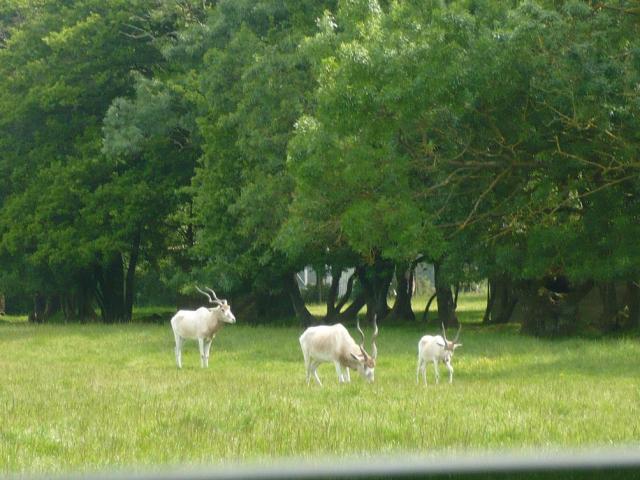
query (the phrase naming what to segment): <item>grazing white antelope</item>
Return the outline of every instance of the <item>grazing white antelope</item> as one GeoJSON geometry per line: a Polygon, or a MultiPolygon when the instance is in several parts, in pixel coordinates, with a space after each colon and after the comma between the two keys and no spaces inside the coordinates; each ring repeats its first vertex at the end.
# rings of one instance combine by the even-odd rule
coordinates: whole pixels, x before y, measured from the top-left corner
{"type": "Polygon", "coordinates": [[[420,373],[422,373],[425,385],[427,384],[426,370],[427,362],[433,362],[435,374],[435,384],[439,383],[439,377],[438,362],[443,362],[449,371],[449,383],[452,383],[453,375],[453,369],[451,362],[455,349],[463,345],[456,343],[460,333],[460,326],[453,341],[449,341],[446,337],[444,325],[442,325],[442,336],[438,335],[434,336],[426,335],[421,338],[418,345],[418,361],[416,379],[418,384],[420,373]]]}
{"type": "Polygon", "coordinates": [[[369,383],[374,382],[374,372],[377,355],[375,340],[378,334],[378,329],[375,316],[374,318],[374,332],[372,338],[372,354],[370,355],[365,351],[364,346],[365,337],[358,320],[357,328],[362,336],[362,342],[358,345],[343,325],[339,324],[328,326],[316,326],[307,328],[299,339],[305,363],[307,384],[309,385],[312,373],[318,384],[322,385],[316,369],[321,363],[330,362],[334,363],[338,377],[339,383],[350,382],[350,376],[349,369],[357,370],[369,383]]]}
{"type": "Polygon", "coordinates": [[[182,368],[182,360],[181,356],[182,348],[185,339],[196,339],[198,342],[201,361],[201,367],[208,367],[209,353],[212,341],[215,336],[223,327],[226,323],[233,324],[236,320],[226,299],[219,299],[211,288],[205,287],[214,297],[196,287],[198,291],[206,296],[211,304],[218,305],[213,308],[201,307],[194,311],[190,310],[180,310],[175,314],[171,320],[171,324],[175,338],[175,355],[178,368],[182,368]]]}

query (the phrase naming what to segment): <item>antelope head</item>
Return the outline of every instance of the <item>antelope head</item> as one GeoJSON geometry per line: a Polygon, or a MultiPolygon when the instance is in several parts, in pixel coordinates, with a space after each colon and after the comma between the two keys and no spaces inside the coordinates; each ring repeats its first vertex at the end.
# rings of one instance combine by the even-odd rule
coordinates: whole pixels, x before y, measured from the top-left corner
{"type": "Polygon", "coordinates": [[[367,353],[364,347],[365,337],[364,333],[361,328],[359,322],[359,318],[357,321],[357,329],[362,336],[362,340],[359,347],[362,356],[352,355],[353,358],[358,361],[358,370],[363,377],[371,384],[374,380],[374,373],[377,356],[377,347],[375,343],[375,340],[378,334],[378,329],[375,314],[374,317],[373,323],[374,327],[374,332],[372,338],[371,356],[367,353]]]}
{"type": "Polygon", "coordinates": [[[442,334],[444,341],[445,345],[445,349],[447,352],[451,352],[451,356],[456,348],[463,346],[461,343],[457,343],[459,336],[461,328],[459,324],[458,330],[452,342],[447,339],[444,324],[441,324],[442,328],[442,334]]]}
{"type": "Polygon", "coordinates": [[[210,303],[214,305],[218,305],[220,310],[222,313],[222,320],[226,323],[234,324],[236,320],[226,299],[219,299],[213,290],[208,287],[204,288],[210,292],[210,294],[202,290],[196,286],[195,288],[201,293],[207,297],[210,303]]]}

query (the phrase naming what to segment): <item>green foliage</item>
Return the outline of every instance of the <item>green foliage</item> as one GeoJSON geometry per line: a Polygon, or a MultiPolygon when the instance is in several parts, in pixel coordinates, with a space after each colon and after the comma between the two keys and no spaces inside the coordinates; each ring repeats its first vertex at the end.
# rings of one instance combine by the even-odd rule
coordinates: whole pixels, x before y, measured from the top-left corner
{"type": "Polygon", "coordinates": [[[194,200],[200,227],[196,252],[206,274],[225,288],[238,290],[247,286],[255,291],[276,291],[280,288],[278,279],[292,273],[303,265],[299,257],[287,262],[274,247],[273,240],[286,216],[293,185],[285,169],[286,149],[296,118],[304,112],[312,80],[308,66],[297,50],[297,43],[313,28],[314,12],[320,12],[322,5],[309,2],[221,2],[208,20],[211,30],[200,78],[201,97],[199,123],[203,140],[201,164],[194,178],[194,200]]]}
{"type": "Polygon", "coordinates": [[[581,2],[569,2],[558,12],[547,11],[533,4],[526,4],[513,12],[510,21],[512,31],[509,43],[523,55],[518,55],[519,70],[527,73],[527,108],[519,122],[523,129],[523,143],[514,150],[522,159],[532,152],[533,165],[525,169],[527,185],[513,200],[519,207],[510,213],[513,236],[522,236],[529,252],[523,258],[525,275],[541,275],[543,271],[562,270],[575,280],[635,278],[638,272],[631,267],[639,252],[625,241],[635,236],[635,221],[630,220],[638,215],[637,190],[633,180],[637,175],[635,163],[638,113],[627,95],[638,71],[631,62],[631,45],[637,40],[637,25],[629,19],[606,10],[592,12],[581,2]],[[604,256],[610,260],[604,263],[594,260],[604,256]]]}
{"type": "Polygon", "coordinates": [[[172,149],[171,134],[183,126],[170,115],[165,126],[151,119],[168,109],[159,94],[147,93],[151,88],[141,75],[161,62],[159,51],[149,39],[127,32],[140,30],[134,23],[148,12],[147,2],[97,2],[88,0],[59,5],[55,2],[43,2],[40,8],[28,10],[0,52],[0,73],[5,80],[0,87],[0,105],[4,113],[0,122],[0,170],[8,172],[0,200],[0,257],[8,268],[0,276],[3,291],[39,291],[57,295],[82,290],[92,299],[94,288],[104,315],[107,282],[124,282],[123,278],[110,278],[124,275],[123,265],[135,266],[141,247],[147,259],[153,259],[165,232],[163,220],[173,209],[176,185],[186,184],[190,178],[189,157],[183,154],[181,162],[166,162],[166,156],[172,149]],[[120,97],[129,95],[141,97],[135,106],[120,97]],[[115,264],[120,263],[120,272],[103,273],[115,264]],[[15,284],[16,271],[28,272],[15,284]],[[104,115],[106,140],[102,149],[102,132],[104,115]],[[135,91],[130,87],[136,77],[140,85],[135,91]],[[140,105],[149,102],[146,110],[140,105]]]}
{"type": "Polygon", "coordinates": [[[305,49],[317,71],[316,109],[312,117],[303,117],[297,124],[296,136],[290,144],[290,168],[296,181],[296,193],[285,234],[295,240],[281,241],[284,248],[295,252],[297,242],[324,240],[322,247],[335,250],[351,248],[369,262],[379,253],[386,258],[400,261],[414,258],[425,251],[430,222],[428,215],[416,200],[411,187],[411,158],[397,148],[403,127],[395,112],[404,73],[395,62],[400,54],[384,29],[382,10],[373,2],[342,3],[334,18],[326,14],[320,26],[322,31],[305,44],[305,49]],[[304,232],[315,232],[310,236],[304,232]]]}
{"type": "Polygon", "coordinates": [[[634,1],[599,2],[530,0],[505,2],[466,0],[420,2],[245,0],[159,2],[76,0],[67,2],[6,0],[0,3],[0,262],[0,290],[7,292],[79,292],[87,285],[97,301],[106,290],[131,292],[134,273],[158,272],[163,287],[178,291],[198,279],[232,293],[247,293],[281,299],[286,280],[305,264],[334,268],[408,265],[418,257],[437,263],[443,283],[499,276],[517,280],[537,280],[560,275],[574,283],[637,282],[640,272],[638,162],[640,139],[640,26],[634,1]],[[104,284],[110,276],[122,277],[112,285],[104,284]]]}

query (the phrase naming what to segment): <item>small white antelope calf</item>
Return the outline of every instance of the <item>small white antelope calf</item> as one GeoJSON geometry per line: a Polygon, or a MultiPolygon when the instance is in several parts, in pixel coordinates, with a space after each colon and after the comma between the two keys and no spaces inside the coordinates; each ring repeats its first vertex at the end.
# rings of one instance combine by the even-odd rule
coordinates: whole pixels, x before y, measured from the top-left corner
{"type": "Polygon", "coordinates": [[[426,370],[427,362],[433,362],[435,373],[435,383],[439,383],[439,377],[438,362],[443,362],[449,371],[449,383],[452,383],[453,375],[453,369],[451,362],[455,349],[463,345],[456,343],[460,333],[460,326],[453,341],[447,340],[444,325],[442,325],[442,336],[438,335],[434,336],[426,335],[421,338],[418,345],[418,362],[416,378],[418,384],[421,371],[422,373],[425,385],[427,384],[426,370]]]}
{"type": "Polygon", "coordinates": [[[207,287],[204,287],[211,292],[213,298],[207,293],[196,287],[198,291],[206,296],[211,304],[218,305],[213,308],[201,307],[194,311],[190,310],[180,310],[175,314],[171,320],[171,324],[175,338],[175,355],[178,368],[182,368],[182,360],[181,356],[182,348],[185,339],[196,339],[198,342],[201,361],[201,367],[208,367],[209,353],[212,341],[215,336],[223,327],[226,323],[233,324],[236,320],[226,300],[218,298],[213,290],[207,287]]]}
{"type": "Polygon", "coordinates": [[[374,382],[374,372],[377,355],[375,340],[378,334],[378,329],[375,317],[374,318],[374,332],[372,338],[372,354],[370,355],[365,351],[364,346],[365,337],[358,320],[357,328],[362,336],[362,342],[358,345],[343,325],[339,324],[328,326],[316,326],[307,328],[299,339],[305,363],[307,384],[309,385],[312,373],[318,384],[322,385],[316,369],[321,363],[330,362],[334,363],[338,377],[339,383],[350,382],[350,376],[349,369],[357,370],[369,383],[374,382]]]}

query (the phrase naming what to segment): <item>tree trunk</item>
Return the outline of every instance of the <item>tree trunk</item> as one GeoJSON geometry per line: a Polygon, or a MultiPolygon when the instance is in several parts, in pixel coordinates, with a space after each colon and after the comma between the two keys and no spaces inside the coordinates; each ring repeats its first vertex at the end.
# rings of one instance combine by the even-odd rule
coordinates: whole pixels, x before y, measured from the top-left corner
{"type": "Polygon", "coordinates": [[[460,287],[460,282],[456,282],[454,289],[454,293],[453,300],[454,310],[457,310],[458,302],[460,287]]]}
{"type": "Polygon", "coordinates": [[[327,309],[326,318],[329,319],[334,318],[338,315],[339,311],[336,304],[338,297],[340,280],[342,269],[334,266],[331,269],[332,281],[329,290],[327,294],[326,303],[326,311],[327,309]]]}
{"type": "MultiPolygon", "coordinates": [[[[366,297],[362,289],[350,305],[344,311],[343,309],[352,296],[354,289],[354,284],[358,274],[358,269],[350,275],[348,280],[345,293],[342,297],[338,299],[340,277],[332,277],[336,281],[332,286],[330,297],[327,301],[327,314],[324,319],[324,323],[329,324],[348,321],[356,318],[358,313],[366,303],[366,297]]],[[[341,275],[342,269],[339,270],[341,275]]]]}
{"type": "Polygon", "coordinates": [[[396,288],[396,298],[390,314],[390,318],[395,319],[399,319],[415,321],[415,315],[413,311],[411,302],[412,298],[412,277],[415,266],[399,264],[396,267],[395,275],[397,287],[396,288]]]}
{"type": "Polygon", "coordinates": [[[315,319],[307,308],[303,299],[294,273],[286,276],[284,280],[284,288],[289,296],[295,314],[305,328],[315,323],[315,319]]]}
{"type": "Polygon", "coordinates": [[[76,300],[75,300],[77,316],[83,321],[96,321],[97,319],[96,313],[93,306],[95,287],[90,283],[88,282],[80,286],[76,295],[76,300]]]}
{"type": "Polygon", "coordinates": [[[524,281],[519,284],[518,289],[518,317],[521,317],[521,328],[524,333],[540,336],[555,336],[558,332],[558,323],[552,311],[551,305],[547,298],[538,294],[539,286],[536,282],[530,281],[524,281]]]}
{"type": "Polygon", "coordinates": [[[44,312],[44,316],[45,320],[50,318],[54,315],[60,311],[61,306],[60,299],[60,295],[54,294],[47,297],[44,312]]]}
{"type": "Polygon", "coordinates": [[[347,308],[339,314],[336,320],[339,322],[344,322],[355,319],[360,310],[365,306],[366,302],[366,298],[364,292],[361,292],[347,308]]]}
{"type": "Polygon", "coordinates": [[[6,307],[5,298],[4,294],[0,293],[0,315],[4,315],[6,312],[6,307]]]}
{"type": "Polygon", "coordinates": [[[28,318],[29,322],[38,323],[44,323],[45,319],[46,300],[46,296],[39,292],[35,292],[33,300],[33,311],[29,313],[28,318]]]}
{"type": "Polygon", "coordinates": [[[135,236],[133,242],[126,274],[125,283],[124,305],[125,321],[132,321],[132,313],[134,300],[135,286],[135,272],[139,256],[140,244],[141,238],[140,231],[138,231],[135,236]]]}
{"type": "Polygon", "coordinates": [[[33,300],[33,309],[28,316],[28,321],[35,323],[45,323],[49,318],[57,313],[60,309],[60,298],[57,294],[46,295],[39,292],[35,292],[33,300]]]}
{"type": "Polygon", "coordinates": [[[524,333],[540,336],[551,337],[561,335],[570,335],[587,329],[591,331],[604,331],[620,328],[637,324],[640,313],[640,288],[636,285],[630,286],[628,282],[614,281],[599,283],[589,281],[578,284],[571,284],[568,279],[562,276],[555,276],[550,278],[522,281],[513,284],[511,293],[517,300],[508,321],[519,322],[524,333]]]}
{"type": "Polygon", "coordinates": [[[65,319],[71,321],[81,319],[77,311],[77,304],[79,295],[76,293],[68,293],[63,296],[61,302],[61,306],[65,319]]]}
{"type": "Polygon", "coordinates": [[[436,287],[436,295],[438,307],[438,323],[443,324],[446,328],[459,326],[455,312],[455,309],[451,287],[450,285],[440,285],[436,287]]]}
{"type": "Polygon", "coordinates": [[[347,282],[346,290],[344,295],[338,302],[335,309],[339,314],[344,306],[351,297],[353,291],[353,287],[356,276],[356,272],[352,273],[347,282]]]}
{"type": "Polygon", "coordinates": [[[485,310],[482,323],[485,324],[489,324],[490,322],[492,308],[495,297],[493,294],[492,283],[489,279],[487,282],[487,298],[485,310]]]}
{"type": "Polygon", "coordinates": [[[387,316],[390,310],[387,303],[387,298],[389,287],[393,274],[393,264],[378,257],[374,261],[373,265],[360,266],[358,275],[364,290],[367,309],[367,318],[371,321],[375,315],[379,322],[387,316]]]}
{"type": "Polygon", "coordinates": [[[436,297],[438,292],[434,292],[430,298],[429,299],[426,305],[422,319],[423,323],[428,323],[428,315],[430,307],[433,301],[436,297]]]}
{"type": "Polygon", "coordinates": [[[434,265],[436,295],[438,306],[438,323],[443,325],[447,328],[453,327],[457,327],[459,323],[455,311],[455,306],[450,283],[442,278],[442,272],[440,264],[437,261],[434,265]]]}
{"type": "Polygon", "coordinates": [[[503,324],[509,322],[512,316],[513,312],[518,300],[512,281],[506,276],[495,276],[488,280],[489,287],[488,296],[489,296],[484,316],[483,322],[489,324],[503,324]]]}
{"type": "Polygon", "coordinates": [[[539,336],[553,336],[573,334],[581,328],[590,326],[599,318],[602,311],[602,303],[599,293],[590,282],[572,286],[561,292],[557,291],[549,282],[544,279],[523,281],[516,283],[515,290],[518,300],[512,316],[512,321],[521,322],[522,332],[539,336]]]}
{"type": "Polygon", "coordinates": [[[629,299],[629,328],[636,329],[640,327],[640,285],[636,282],[630,281],[632,282],[627,282],[627,288],[629,299]]]}
{"type": "Polygon", "coordinates": [[[619,322],[619,311],[617,291],[615,282],[606,282],[599,285],[599,287],[603,306],[601,322],[602,327],[606,329],[611,328],[617,329],[620,327],[619,322]]]}
{"type": "Polygon", "coordinates": [[[121,254],[115,254],[104,264],[97,269],[97,274],[98,282],[96,295],[101,311],[102,320],[106,323],[121,323],[126,320],[124,288],[124,269],[121,254]]]}
{"type": "MultiPolygon", "coordinates": [[[[338,299],[340,275],[335,274],[336,267],[331,270],[334,271],[332,284],[327,301],[327,314],[323,321],[328,324],[339,322],[343,322],[354,319],[365,304],[365,297],[363,291],[358,295],[345,311],[342,310],[352,296],[354,283],[357,275],[357,271],[351,274],[348,280],[345,293],[342,297],[338,299]]],[[[338,272],[342,273],[342,267],[338,272]]]]}
{"type": "Polygon", "coordinates": [[[321,304],[322,302],[323,287],[324,271],[324,267],[320,268],[320,267],[316,268],[315,267],[316,275],[316,286],[317,302],[321,304]]]}
{"type": "Polygon", "coordinates": [[[65,318],[69,320],[90,321],[96,320],[96,315],[92,305],[94,297],[95,286],[93,285],[94,279],[88,276],[81,278],[74,290],[64,295],[62,299],[62,306],[65,318]]]}

